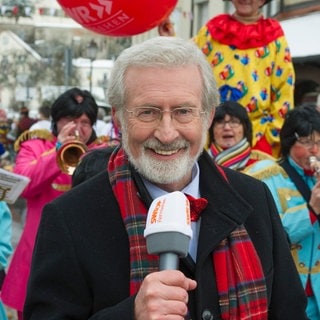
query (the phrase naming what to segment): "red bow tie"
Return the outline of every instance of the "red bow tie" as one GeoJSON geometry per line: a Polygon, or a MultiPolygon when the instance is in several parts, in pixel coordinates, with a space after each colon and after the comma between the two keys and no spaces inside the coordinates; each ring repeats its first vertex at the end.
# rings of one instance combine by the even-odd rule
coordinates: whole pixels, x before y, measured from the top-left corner
{"type": "Polygon", "coordinates": [[[206,199],[202,198],[195,198],[190,195],[186,194],[187,199],[189,200],[190,206],[190,213],[191,221],[198,221],[199,218],[201,213],[206,207],[208,203],[208,202],[206,199]]]}

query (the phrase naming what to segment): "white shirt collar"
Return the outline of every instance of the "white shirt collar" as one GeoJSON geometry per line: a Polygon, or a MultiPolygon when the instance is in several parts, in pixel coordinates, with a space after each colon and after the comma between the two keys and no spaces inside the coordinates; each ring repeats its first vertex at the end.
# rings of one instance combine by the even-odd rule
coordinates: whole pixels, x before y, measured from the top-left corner
{"type": "MultiPolygon", "coordinates": [[[[190,183],[182,190],[177,190],[190,195],[196,198],[200,197],[199,183],[200,171],[198,163],[196,162],[192,169],[192,179],[190,183]]],[[[142,177],[144,183],[146,187],[152,198],[153,199],[154,199],[168,193],[168,192],[154,185],[154,184],[142,177]]]]}

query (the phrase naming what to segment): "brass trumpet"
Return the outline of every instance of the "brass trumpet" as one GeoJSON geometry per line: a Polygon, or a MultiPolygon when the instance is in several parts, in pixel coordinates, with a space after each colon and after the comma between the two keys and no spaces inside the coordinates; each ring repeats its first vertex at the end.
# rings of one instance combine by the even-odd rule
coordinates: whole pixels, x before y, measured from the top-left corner
{"type": "Polygon", "coordinates": [[[78,140],[74,140],[64,145],[58,150],[57,155],[57,159],[58,165],[62,172],[72,175],[78,164],[80,160],[80,159],[88,150],[87,146],[80,141],[78,140]]]}

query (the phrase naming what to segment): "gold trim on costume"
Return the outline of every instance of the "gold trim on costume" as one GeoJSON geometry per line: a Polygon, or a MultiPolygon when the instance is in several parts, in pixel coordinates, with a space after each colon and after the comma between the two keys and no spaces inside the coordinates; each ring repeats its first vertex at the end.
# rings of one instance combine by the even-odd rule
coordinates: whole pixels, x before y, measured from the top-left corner
{"type": "Polygon", "coordinates": [[[295,246],[291,251],[292,256],[297,269],[299,274],[309,274],[309,270],[308,267],[306,267],[304,263],[300,262],[299,263],[299,259],[298,250],[301,250],[301,246],[295,246]]]}
{"type": "MultiPolygon", "coordinates": [[[[290,213],[291,209],[294,211],[295,211],[301,206],[296,206],[293,208],[288,207],[288,201],[289,201],[294,197],[301,197],[300,191],[287,188],[277,188],[277,192],[279,196],[279,199],[282,210],[282,212],[290,213]]],[[[302,205],[302,207],[305,207],[305,205],[302,205]]]]}
{"type": "Polygon", "coordinates": [[[304,275],[311,274],[316,274],[320,273],[320,262],[318,261],[316,261],[315,265],[311,267],[310,271],[309,269],[304,263],[299,261],[299,250],[303,249],[301,248],[303,247],[299,244],[296,245],[291,245],[291,253],[295,264],[299,274],[306,274],[304,275]]]}
{"type": "Polygon", "coordinates": [[[283,175],[286,179],[288,176],[288,175],[284,169],[279,165],[276,163],[274,163],[266,168],[262,168],[259,170],[255,172],[250,172],[250,176],[251,176],[259,180],[264,180],[269,178],[272,176],[279,174],[283,175]]]}
{"type": "Polygon", "coordinates": [[[34,130],[28,130],[22,133],[17,139],[14,144],[14,149],[17,153],[19,151],[21,143],[22,143],[28,140],[35,139],[42,139],[52,141],[54,138],[53,134],[49,131],[45,129],[38,129],[34,130]]]}
{"type": "Polygon", "coordinates": [[[56,153],[56,148],[54,147],[52,148],[48,150],[47,150],[41,154],[41,157],[49,155],[53,153],[56,153]]]}
{"type": "Polygon", "coordinates": [[[61,192],[65,192],[71,189],[71,184],[62,184],[52,183],[51,185],[53,189],[54,189],[61,192]]]}
{"type": "Polygon", "coordinates": [[[250,155],[250,159],[257,160],[257,161],[264,160],[271,160],[276,161],[276,158],[275,158],[271,155],[264,152],[260,150],[252,149],[250,155]]]}
{"type": "Polygon", "coordinates": [[[102,136],[97,137],[95,141],[93,142],[98,145],[106,143],[106,146],[115,146],[119,144],[119,139],[114,139],[109,137],[111,136],[106,135],[102,135],[102,136]]]}

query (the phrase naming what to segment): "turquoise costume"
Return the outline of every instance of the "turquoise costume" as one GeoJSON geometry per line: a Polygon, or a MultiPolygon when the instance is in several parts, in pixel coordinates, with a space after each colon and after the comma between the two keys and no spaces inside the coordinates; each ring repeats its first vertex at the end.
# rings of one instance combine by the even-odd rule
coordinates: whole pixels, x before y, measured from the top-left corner
{"type": "MultiPolygon", "coordinates": [[[[284,170],[277,162],[269,160],[263,160],[256,163],[246,171],[246,173],[266,183],[272,193],[284,227],[291,245],[291,252],[301,280],[304,288],[306,288],[309,277],[314,296],[308,298],[308,307],[307,314],[311,320],[320,319],[320,231],[319,220],[316,219],[314,214],[310,213],[306,202],[291,179],[284,170]]],[[[308,176],[304,174],[304,170],[299,166],[288,156],[289,164],[296,170],[306,183],[311,190],[315,184],[317,179],[313,176],[308,176]]]]}

